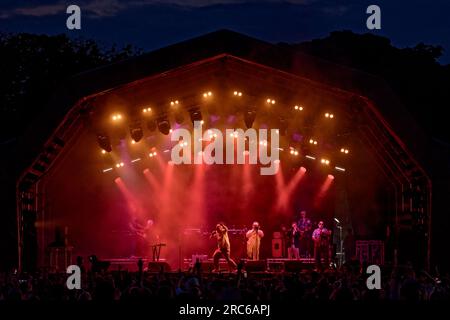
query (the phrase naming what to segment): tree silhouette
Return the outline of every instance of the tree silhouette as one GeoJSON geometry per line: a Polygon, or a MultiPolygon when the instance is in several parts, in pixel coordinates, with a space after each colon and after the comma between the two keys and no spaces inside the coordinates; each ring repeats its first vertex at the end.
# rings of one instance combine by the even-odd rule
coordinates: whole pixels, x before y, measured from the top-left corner
{"type": "Polygon", "coordinates": [[[51,36],[20,33],[22,34],[0,34],[0,143],[10,141],[21,134],[30,122],[42,111],[53,92],[61,82],[75,74],[113,62],[138,55],[140,51],[129,45],[119,49],[115,46],[103,49],[93,40],[73,40],[64,35],[51,36]]]}
{"type": "Polygon", "coordinates": [[[442,54],[443,48],[439,46],[433,46],[420,43],[414,47],[401,49],[393,46],[389,39],[371,34],[356,34],[350,31],[331,32],[327,38],[314,40],[292,45],[292,47],[309,54],[315,56],[370,73],[384,79],[396,93],[410,112],[429,134],[446,141],[450,141],[450,135],[447,129],[447,121],[439,109],[445,106],[450,100],[450,65],[440,65],[437,60],[442,54]]]}

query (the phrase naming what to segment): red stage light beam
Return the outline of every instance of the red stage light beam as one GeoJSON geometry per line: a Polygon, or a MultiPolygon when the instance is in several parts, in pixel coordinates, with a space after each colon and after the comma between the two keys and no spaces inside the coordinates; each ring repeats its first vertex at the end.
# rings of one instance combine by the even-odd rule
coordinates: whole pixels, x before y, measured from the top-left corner
{"type": "Polygon", "coordinates": [[[314,206],[318,207],[317,206],[321,203],[320,202],[325,196],[331,186],[332,183],[334,179],[334,176],[330,174],[329,174],[324,182],[321,187],[318,194],[317,195],[314,202],[314,206]]]}

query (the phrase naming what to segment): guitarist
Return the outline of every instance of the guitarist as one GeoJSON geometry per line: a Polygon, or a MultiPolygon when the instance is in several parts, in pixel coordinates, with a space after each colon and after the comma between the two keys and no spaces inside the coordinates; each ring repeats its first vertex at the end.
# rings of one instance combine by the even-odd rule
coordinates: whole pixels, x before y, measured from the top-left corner
{"type": "Polygon", "coordinates": [[[328,265],[329,259],[329,246],[331,231],[324,227],[324,222],[320,221],[317,228],[313,231],[312,238],[314,242],[314,254],[316,262],[317,268],[322,270],[321,259],[324,258],[325,265],[328,265]]]}
{"type": "Polygon", "coordinates": [[[303,210],[300,213],[300,218],[297,223],[297,226],[299,230],[300,234],[299,233],[300,238],[299,245],[300,256],[305,258],[309,258],[310,256],[311,244],[311,235],[312,225],[311,220],[306,216],[306,212],[307,211],[303,210]]]}
{"type": "Polygon", "coordinates": [[[153,220],[149,219],[144,224],[140,219],[136,218],[129,223],[130,232],[132,236],[132,257],[135,257],[144,255],[149,243],[151,239],[149,232],[153,224],[153,220]]]}

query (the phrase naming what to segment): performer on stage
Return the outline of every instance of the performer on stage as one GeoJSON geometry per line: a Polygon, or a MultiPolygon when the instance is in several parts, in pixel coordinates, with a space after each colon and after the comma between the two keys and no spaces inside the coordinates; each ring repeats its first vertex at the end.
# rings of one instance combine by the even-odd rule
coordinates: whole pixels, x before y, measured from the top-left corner
{"type": "Polygon", "coordinates": [[[300,213],[300,218],[297,223],[297,226],[300,232],[300,241],[299,246],[300,256],[305,258],[309,258],[310,256],[311,244],[311,235],[312,225],[311,220],[306,216],[306,212],[307,211],[303,210],[300,213]]]}
{"type": "Polygon", "coordinates": [[[259,255],[261,239],[265,236],[262,230],[260,230],[260,226],[258,222],[254,221],[251,230],[247,231],[246,235],[247,241],[247,255],[249,259],[254,260],[259,260],[259,255]]]}
{"type": "Polygon", "coordinates": [[[324,227],[324,222],[320,221],[317,228],[313,231],[312,238],[314,242],[314,254],[317,266],[317,267],[321,269],[321,260],[323,256],[325,265],[328,265],[329,253],[329,246],[331,231],[330,231],[324,227]]]}
{"type": "Polygon", "coordinates": [[[237,267],[236,263],[231,259],[230,254],[230,243],[228,235],[228,228],[222,223],[218,223],[215,230],[212,232],[211,237],[215,237],[217,241],[218,246],[213,255],[214,267],[213,273],[219,271],[219,259],[222,254],[234,271],[237,267]]]}
{"type": "Polygon", "coordinates": [[[153,220],[149,219],[144,223],[140,219],[136,218],[128,224],[132,235],[132,253],[131,257],[136,257],[145,255],[149,249],[149,242],[152,241],[151,232],[153,224],[153,220]]]}
{"type": "Polygon", "coordinates": [[[300,257],[299,253],[300,235],[300,230],[299,230],[296,222],[293,222],[290,229],[287,231],[288,245],[289,243],[288,250],[288,258],[291,259],[299,259],[300,257]]]}

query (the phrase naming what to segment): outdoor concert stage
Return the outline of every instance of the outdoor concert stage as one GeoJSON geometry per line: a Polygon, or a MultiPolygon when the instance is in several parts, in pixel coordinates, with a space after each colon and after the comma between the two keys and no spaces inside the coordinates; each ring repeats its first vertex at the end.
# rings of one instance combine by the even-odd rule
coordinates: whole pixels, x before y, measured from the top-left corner
{"type": "MultiPolygon", "coordinates": [[[[426,153],[421,132],[385,84],[377,78],[300,53],[288,47],[273,45],[229,31],[219,31],[79,75],[60,87],[44,115],[26,138],[20,158],[34,158],[17,183],[18,264],[23,271],[51,265],[52,259],[65,259],[64,264],[74,263],[77,256],[86,257],[93,254],[115,266],[130,264],[135,244],[129,226],[133,220],[152,221],[151,234],[142,254],[151,258],[150,245],[164,243],[160,257],[174,270],[185,267],[185,261],[195,255],[206,255],[209,260],[218,243],[209,237],[216,224],[221,220],[234,232],[230,232],[231,256],[238,261],[246,256],[245,232],[258,220],[265,235],[261,243],[261,258],[266,260],[265,270],[276,265],[272,258],[286,258],[285,242],[274,245],[297,218],[300,211],[305,209],[315,228],[321,219],[332,232],[333,251],[342,254],[342,242],[352,228],[358,240],[382,242],[386,262],[409,261],[426,267],[429,262],[429,231],[431,220],[431,182],[421,165],[426,153]],[[244,150],[232,150],[231,157],[247,157],[246,163],[220,164],[177,164],[172,155],[175,147],[187,147],[183,141],[172,141],[171,135],[181,129],[193,135],[193,121],[201,121],[204,135],[192,143],[200,144],[201,152],[183,151],[194,158],[209,153],[209,144],[236,138],[228,129],[275,129],[264,139],[244,141],[244,150]],[[262,175],[261,168],[267,167],[259,153],[254,164],[249,163],[253,150],[271,149],[278,134],[276,174],[262,175]]],[[[224,153],[228,150],[222,143],[224,153]]]]}

